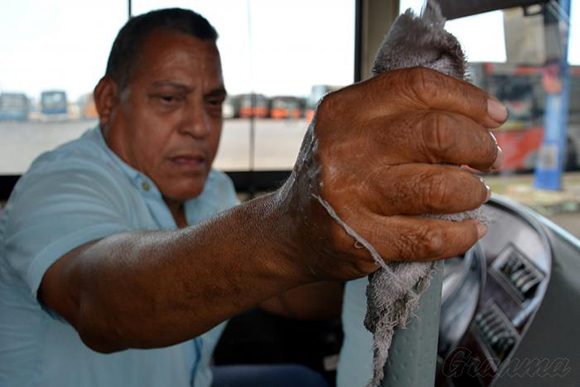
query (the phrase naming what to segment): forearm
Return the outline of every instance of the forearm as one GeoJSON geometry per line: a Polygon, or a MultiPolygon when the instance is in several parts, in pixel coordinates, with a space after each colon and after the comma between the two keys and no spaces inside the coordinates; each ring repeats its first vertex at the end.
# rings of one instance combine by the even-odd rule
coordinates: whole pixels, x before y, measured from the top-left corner
{"type": "Polygon", "coordinates": [[[131,347],[141,348],[165,346],[197,336],[230,317],[267,299],[308,281],[299,265],[290,259],[291,253],[284,248],[282,224],[271,207],[272,197],[264,197],[237,208],[204,224],[173,232],[151,232],[117,235],[99,241],[78,254],[61,273],[61,283],[67,284],[64,295],[74,306],[64,309],[72,311],[66,317],[76,327],[84,341],[94,349],[106,352],[131,347]]]}

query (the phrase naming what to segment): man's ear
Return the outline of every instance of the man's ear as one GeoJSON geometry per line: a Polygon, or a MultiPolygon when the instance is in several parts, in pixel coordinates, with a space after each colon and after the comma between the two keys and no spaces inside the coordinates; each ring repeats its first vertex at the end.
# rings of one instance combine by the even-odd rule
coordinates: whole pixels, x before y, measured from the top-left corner
{"type": "Polygon", "coordinates": [[[100,79],[93,92],[95,104],[99,117],[100,126],[105,127],[110,122],[113,111],[119,99],[118,93],[119,89],[115,81],[106,75],[100,79]]]}

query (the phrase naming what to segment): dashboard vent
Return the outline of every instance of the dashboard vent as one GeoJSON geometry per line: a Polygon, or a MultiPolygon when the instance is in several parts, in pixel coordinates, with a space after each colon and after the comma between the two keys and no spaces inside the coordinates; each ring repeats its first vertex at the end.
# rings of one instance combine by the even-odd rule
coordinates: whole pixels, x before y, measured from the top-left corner
{"type": "Polygon", "coordinates": [[[488,307],[476,314],[475,323],[479,335],[484,342],[496,365],[499,365],[509,354],[517,342],[519,336],[505,315],[496,304],[491,303],[488,307]]]}
{"type": "Polygon", "coordinates": [[[539,285],[545,276],[542,272],[535,267],[525,255],[513,246],[509,246],[498,258],[493,265],[495,271],[497,275],[502,278],[504,282],[508,284],[512,293],[517,297],[520,302],[533,298],[539,285]]]}

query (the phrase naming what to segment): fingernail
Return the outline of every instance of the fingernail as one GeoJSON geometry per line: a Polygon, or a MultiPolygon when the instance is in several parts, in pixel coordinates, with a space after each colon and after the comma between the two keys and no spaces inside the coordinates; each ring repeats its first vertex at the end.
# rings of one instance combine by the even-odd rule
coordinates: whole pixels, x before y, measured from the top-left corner
{"type": "Polygon", "coordinates": [[[488,114],[496,121],[502,123],[508,118],[508,111],[506,107],[495,99],[489,98],[487,104],[488,114]]]}
{"type": "Polygon", "coordinates": [[[497,155],[495,160],[492,166],[492,170],[499,170],[501,167],[503,163],[503,160],[504,158],[502,149],[498,145],[497,150],[497,155]]]}
{"type": "Polygon", "coordinates": [[[479,176],[480,181],[482,185],[484,185],[486,191],[486,195],[485,202],[489,201],[489,200],[491,197],[491,189],[489,185],[487,185],[483,177],[479,176]]]}
{"type": "Polygon", "coordinates": [[[477,226],[478,239],[480,239],[484,236],[486,235],[487,231],[487,226],[484,225],[480,223],[478,223],[477,226]]]}
{"type": "Polygon", "coordinates": [[[488,202],[490,200],[492,192],[491,193],[491,188],[487,184],[485,185],[486,191],[486,197],[485,202],[488,202]]]}

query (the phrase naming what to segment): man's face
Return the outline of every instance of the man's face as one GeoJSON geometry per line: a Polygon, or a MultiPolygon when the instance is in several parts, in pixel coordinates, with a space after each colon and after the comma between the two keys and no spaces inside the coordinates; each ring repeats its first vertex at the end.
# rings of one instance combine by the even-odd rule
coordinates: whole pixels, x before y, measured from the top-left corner
{"type": "Polygon", "coordinates": [[[225,95],[219,53],[214,43],[171,31],[155,30],[146,38],[126,88],[119,94],[105,128],[105,134],[109,147],[127,163],[151,178],[157,186],[166,200],[180,202],[198,196],[202,191],[218,148],[222,125],[222,105],[225,95]]]}

